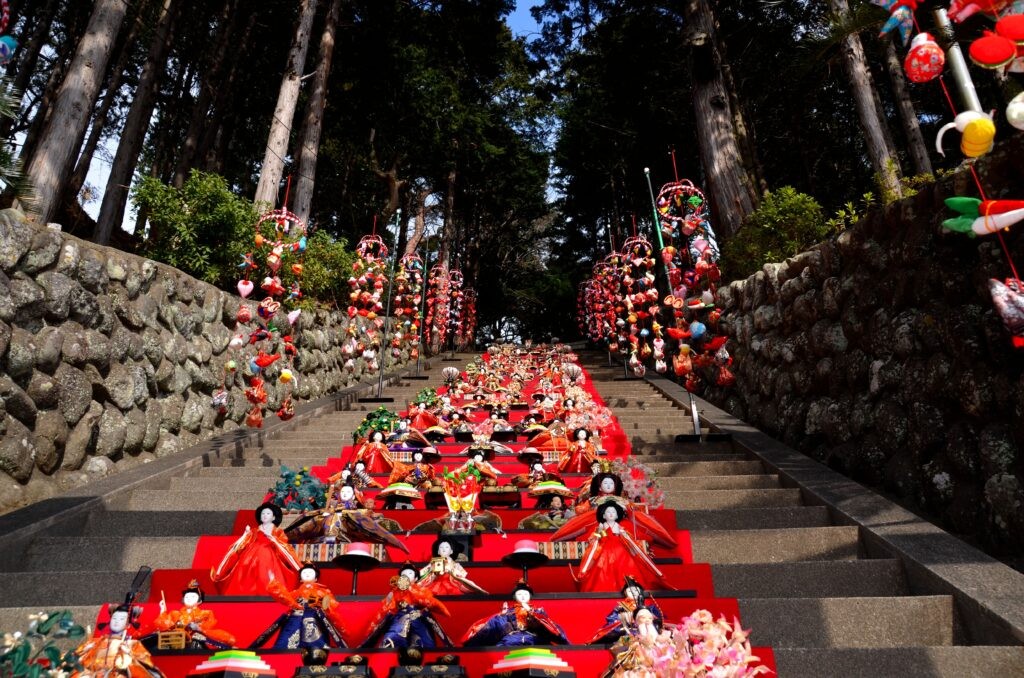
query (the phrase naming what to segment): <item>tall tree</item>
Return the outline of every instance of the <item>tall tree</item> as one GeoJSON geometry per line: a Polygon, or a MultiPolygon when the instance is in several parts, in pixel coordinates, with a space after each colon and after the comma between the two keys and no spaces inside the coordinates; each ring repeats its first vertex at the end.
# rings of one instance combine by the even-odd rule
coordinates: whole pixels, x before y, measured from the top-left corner
{"type": "Polygon", "coordinates": [[[298,176],[294,201],[294,212],[304,221],[308,221],[311,211],[316,171],[327,91],[327,83],[333,59],[335,40],[335,33],[341,7],[341,0],[331,0],[320,41],[319,60],[307,106],[300,137],[298,176]]]}
{"type": "MultiPolygon", "coordinates": [[[[853,32],[843,37],[841,49],[843,65],[849,81],[868,153],[882,189],[890,198],[902,197],[899,160],[879,111],[874,83],[867,62],[859,33],[853,32]]],[[[849,16],[850,10],[847,0],[829,0],[831,7],[841,22],[849,16]]]]}
{"type": "Polygon", "coordinates": [[[916,174],[932,174],[932,167],[926,144],[921,131],[917,113],[909,93],[903,67],[897,55],[892,39],[883,38],[884,46],[885,63],[892,87],[892,91],[909,152],[916,174]]]}
{"type": "Polygon", "coordinates": [[[300,0],[301,12],[278,95],[277,103],[272,118],[258,186],[256,190],[254,202],[275,205],[277,201],[280,182],[282,177],[292,123],[297,105],[312,25],[319,0],[300,0]]]}
{"type": "Polygon", "coordinates": [[[685,0],[684,13],[687,29],[686,41],[691,50],[691,69],[696,130],[701,161],[707,180],[707,187],[716,219],[715,224],[721,237],[727,238],[739,230],[745,217],[756,208],[760,200],[759,183],[751,170],[755,163],[742,152],[742,145],[747,136],[746,128],[736,124],[743,119],[739,110],[733,110],[737,97],[731,95],[723,69],[724,57],[720,49],[717,22],[710,0],[685,0]]]}
{"type": "MultiPolygon", "coordinates": [[[[16,57],[8,67],[8,73],[11,73],[12,64],[15,70],[11,88],[23,97],[35,69],[54,20],[57,8],[57,0],[48,0],[45,4],[38,8],[36,19],[28,39],[16,52],[16,57]]],[[[0,137],[5,138],[9,135],[14,125],[15,118],[4,117],[0,122],[0,137]]]]}
{"type": "Polygon", "coordinates": [[[94,238],[95,243],[106,244],[109,240],[114,228],[119,228],[123,221],[129,188],[138,160],[154,105],[156,88],[166,66],[166,58],[171,42],[172,25],[181,5],[181,0],[162,0],[152,41],[121,136],[103,197],[94,238]]]}
{"type": "Polygon", "coordinates": [[[97,0],[84,37],[79,44],[66,76],[53,104],[53,113],[42,132],[38,147],[27,169],[27,175],[38,193],[31,210],[38,220],[44,223],[49,220],[64,195],[67,177],[71,169],[76,142],[82,135],[101,87],[107,64],[128,7],[122,0],[97,0]]]}

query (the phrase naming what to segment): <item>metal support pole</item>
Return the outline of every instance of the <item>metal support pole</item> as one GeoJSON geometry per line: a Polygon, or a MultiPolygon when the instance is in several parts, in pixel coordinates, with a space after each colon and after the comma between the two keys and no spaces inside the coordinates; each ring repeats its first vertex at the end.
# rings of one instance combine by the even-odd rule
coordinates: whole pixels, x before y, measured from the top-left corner
{"type": "Polygon", "coordinates": [[[701,429],[700,415],[699,414],[696,401],[692,393],[689,393],[690,406],[694,429],[694,433],[702,443],[703,439],[701,429]]]}
{"type": "Polygon", "coordinates": [[[984,112],[966,63],[960,47],[956,41],[954,32],[946,10],[941,8],[933,11],[938,31],[949,45],[947,52],[947,60],[965,110],[972,110],[980,113],[984,112]]]}

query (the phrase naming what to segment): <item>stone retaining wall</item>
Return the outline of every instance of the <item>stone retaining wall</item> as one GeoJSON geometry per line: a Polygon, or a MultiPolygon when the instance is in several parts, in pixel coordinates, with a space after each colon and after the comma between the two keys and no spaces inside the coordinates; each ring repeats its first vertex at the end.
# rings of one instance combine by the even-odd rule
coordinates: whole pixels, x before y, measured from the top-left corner
{"type": "MultiPolygon", "coordinates": [[[[238,309],[243,300],[163,264],[89,242],[26,222],[19,211],[0,210],[0,471],[0,512],[49,497],[114,471],[164,456],[241,425],[249,406],[244,396],[246,366],[253,349],[229,349],[229,341],[237,333],[235,317],[238,309]],[[229,397],[226,415],[211,406],[211,394],[223,384],[225,362],[234,358],[240,369],[228,378],[229,397]]],[[[367,378],[365,361],[358,357],[347,368],[342,348],[350,321],[344,312],[302,312],[293,330],[296,346],[294,399],[299,402],[325,396],[367,378]]],[[[283,360],[266,369],[269,408],[276,411],[282,397],[276,381],[283,360]]]]}
{"type": "MultiPolygon", "coordinates": [[[[721,289],[723,321],[736,362],[736,385],[730,392],[713,391],[709,399],[744,420],[858,480],[887,490],[922,508],[952,531],[973,536],[997,553],[1014,558],[1024,557],[1024,495],[1021,447],[1024,442],[1024,355],[1012,348],[1009,335],[994,312],[987,280],[1011,275],[996,236],[972,239],[965,235],[940,231],[941,220],[952,215],[941,202],[950,195],[977,195],[968,172],[960,172],[913,197],[874,211],[842,235],[782,263],[765,265],[759,273],[721,289]]],[[[1024,199],[1024,144],[1018,138],[978,165],[989,197],[1024,199]]],[[[1024,264],[1023,225],[1006,236],[1017,265],[1024,264]]]]}

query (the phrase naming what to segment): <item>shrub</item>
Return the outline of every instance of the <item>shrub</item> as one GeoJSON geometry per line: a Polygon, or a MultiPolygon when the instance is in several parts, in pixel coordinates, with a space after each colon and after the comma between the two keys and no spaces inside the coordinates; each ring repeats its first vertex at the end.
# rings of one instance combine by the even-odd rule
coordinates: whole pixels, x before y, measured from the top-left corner
{"type": "Polygon", "coordinates": [[[746,218],[740,231],[724,244],[721,266],[724,276],[733,279],[744,278],[757,271],[766,263],[781,261],[811,247],[839,230],[837,223],[826,221],[821,207],[813,197],[799,192],[788,185],[773,192],[766,191],[759,207],[746,218]]]}

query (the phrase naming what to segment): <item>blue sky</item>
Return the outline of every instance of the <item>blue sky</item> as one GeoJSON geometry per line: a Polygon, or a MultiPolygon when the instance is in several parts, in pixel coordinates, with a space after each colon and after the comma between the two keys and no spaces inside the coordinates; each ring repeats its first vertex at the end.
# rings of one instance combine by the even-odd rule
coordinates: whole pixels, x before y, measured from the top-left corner
{"type": "Polygon", "coordinates": [[[511,29],[514,35],[527,35],[537,31],[537,25],[531,16],[529,11],[532,6],[540,4],[540,0],[517,0],[515,9],[508,17],[507,22],[511,29]]]}

